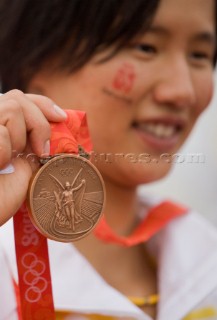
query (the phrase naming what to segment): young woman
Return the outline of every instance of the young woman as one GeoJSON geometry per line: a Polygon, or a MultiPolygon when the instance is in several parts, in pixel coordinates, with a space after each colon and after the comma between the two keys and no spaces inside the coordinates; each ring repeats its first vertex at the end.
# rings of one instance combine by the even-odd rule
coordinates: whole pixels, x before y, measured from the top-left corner
{"type": "MultiPolygon", "coordinates": [[[[1,215],[2,224],[14,214],[25,198],[30,178],[33,170],[28,162],[15,157],[13,151],[32,150],[38,155],[49,152],[49,121],[63,121],[64,117],[52,101],[64,109],[75,109],[87,112],[88,124],[96,155],[106,155],[105,160],[98,160],[94,163],[100,171],[105,182],[107,198],[105,210],[106,226],[106,238],[99,230],[80,241],[73,244],[62,244],[50,241],[49,248],[55,307],[60,319],[149,319],[172,320],[206,318],[214,319],[217,315],[217,279],[215,270],[217,266],[217,232],[197,215],[189,210],[183,215],[172,220],[151,238],[144,239],[142,234],[140,243],[135,238],[151,207],[161,208],[160,216],[164,217],[171,207],[165,206],[162,199],[138,197],[137,187],[142,184],[152,182],[165,176],[169,171],[172,164],[167,156],[176,152],[183,144],[201,113],[205,110],[211,99],[213,91],[213,73],[216,56],[216,0],[132,0],[114,1],[86,0],[33,2],[23,1],[11,1],[10,6],[1,4],[1,35],[0,70],[3,91],[7,93],[0,98],[0,116],[1,168],[12,161],[15,173],[0,175],[1,215]],[[27,96],[18,91],[9,91],[15,88],[32,94],[27,96]],[[39,96],[33,94],[45,95],[52,100],[39,96]],[[18,178],[19,188],[14,187],[18,178]],[[108,162],[107,154],[112,155],[108,162]],[[128,239],[133,239],[130,246],[128,239]]],[[[2,301],[3,319],[17,317],[13,290],[11,286],[11,304],[2,301]]],[[[9,287],[11,282],[4,277],[2,287],[9,287]]],[[[9,267],[5,264],[5,275],[9,267]]]]}

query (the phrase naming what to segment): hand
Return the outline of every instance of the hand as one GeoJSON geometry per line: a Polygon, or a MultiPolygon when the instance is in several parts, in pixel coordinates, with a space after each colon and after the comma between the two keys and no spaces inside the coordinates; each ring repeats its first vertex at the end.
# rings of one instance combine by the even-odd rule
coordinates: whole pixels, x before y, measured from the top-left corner
{"type": "Polygon", "coordinates": [[[10,162],[14,168],[14,172],[9,174],[0,174],[0,226],[14,215],[25,199],[30,179],[34,170],[36,169],[37,164],[32,162],[26,154],[30,152],[38,156],[49,154],[49,150],[50,128],[49,121],[56,122],[60,122],[65,120],[66,116],[65,112],[55,105],[50,99],[43,96],[29,94],[25,94],[17,90],[13,90],[0,96],[0,170],[4,169],[10,162]]]}

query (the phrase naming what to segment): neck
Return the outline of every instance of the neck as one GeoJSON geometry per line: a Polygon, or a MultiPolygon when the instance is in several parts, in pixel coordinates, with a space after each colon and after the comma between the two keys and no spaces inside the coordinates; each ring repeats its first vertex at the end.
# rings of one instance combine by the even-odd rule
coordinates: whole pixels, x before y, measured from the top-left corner
{"type": "Polygon", "coordinates": [[[131,232],[135,226],[136,222],[136,214],[138,210],[138,201],[136,192],[136,188],[127,188],[120,185],[115,184],[115,185],[105,178],[104,180],[106,188],[106,206],[104,211],[105,213],[106,220],[109,225],[116,233],[120,235],[125,236],[131,233],[131,232]]]}

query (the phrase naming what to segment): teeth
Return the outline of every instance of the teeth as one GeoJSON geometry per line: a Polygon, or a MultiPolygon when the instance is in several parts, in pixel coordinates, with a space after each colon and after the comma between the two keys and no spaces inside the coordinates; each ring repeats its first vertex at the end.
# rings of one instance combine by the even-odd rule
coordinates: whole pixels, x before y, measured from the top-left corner
{"type": "Polygon", "coordinates": [[[143,124],[139,125],[139,128],[160,138],[168,138],[172,136],[176,133],[176,127],[172,125],[157,124],[151,123],[147,123],[149,124],[143,124]]]}

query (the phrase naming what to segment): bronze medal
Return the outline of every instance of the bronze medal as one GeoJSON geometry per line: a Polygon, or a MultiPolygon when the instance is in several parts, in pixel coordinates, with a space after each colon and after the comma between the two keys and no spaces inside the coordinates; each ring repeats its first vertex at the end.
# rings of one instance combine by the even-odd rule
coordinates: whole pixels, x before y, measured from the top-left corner
{"type": "Polygon", "coordinates": [[[82,238],[91,232],[99,220],[103,210],[105,199],[105,192],[104,183],[100,174],[92,163],[79,155],[71,154],[62,154],[52,158],[40,168],[32,180],[29,188],[27,205],[28,205],[31,220],[35,226],[44,236],[53,240],[64,242],[71,242],[82,238]]]}

